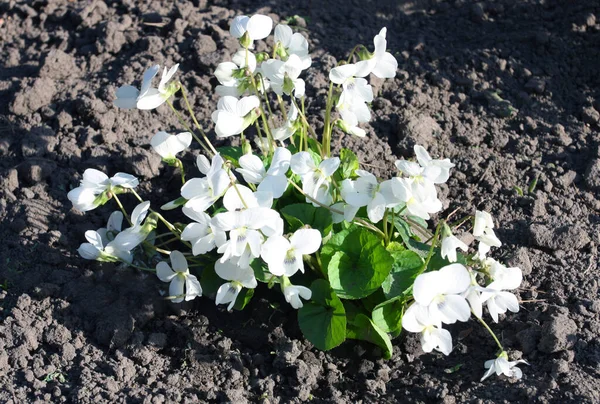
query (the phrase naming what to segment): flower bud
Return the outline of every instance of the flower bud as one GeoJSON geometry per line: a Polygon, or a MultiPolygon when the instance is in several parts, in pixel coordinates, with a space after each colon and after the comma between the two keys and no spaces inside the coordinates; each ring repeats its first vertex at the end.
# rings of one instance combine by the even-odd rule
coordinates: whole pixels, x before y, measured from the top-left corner
{"type": "Polygon", "coordinates": [[[260,52],[255,55],[257,64],[261,64],[264,61],[269,59],[270,57],[268,53],[264,52],[260,52]]]}
{"type": "Polygon", "coordinates": [[[247,30],[239,40],[240,44],[243,48],[247,49],[251,46],[253,41],[252,40],[249,34],[247,30]]]}
{"type": "Polygon", "coordinates": [[[245,138],[242,142],[242,152],[244,155],[247,154],[252,154],[252,148],[250,142],[246,139],[245,138]]]}

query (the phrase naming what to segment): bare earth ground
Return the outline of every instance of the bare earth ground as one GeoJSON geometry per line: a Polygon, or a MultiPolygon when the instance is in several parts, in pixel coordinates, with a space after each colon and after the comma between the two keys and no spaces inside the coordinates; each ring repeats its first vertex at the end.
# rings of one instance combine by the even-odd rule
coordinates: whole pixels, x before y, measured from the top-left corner
{"type": "MultiPolygon", "coordinates": [[[[599,1],[429,1],[397,2],[392,0],[264,1],[261,8],[251,1],[122,1],[5,0],[0,3],[0,296],[0,402],[259,402],[538,402],[600,402],[600,309],[598,253],[600,234],[600,19],[599,1]],[[178,194],[177,181],[168,181],[173,174],[148,147],[155,130],[181,130],[166,105],[153,112],[116,110],[111,103],[118,85],[136,83],[149,65],[181,63],[180,74],[205,125],[216,103],[212,70],[238,47],[227,31],[229,22],[236,14],[266,12],[276,19],[300,15],[310,37],[314,63],[307,76],[309,97],[322,96],[310,105],[316,117],[323,107],[326,72],[358,42],[368,45],[382,26],[388,27],[388,46],[400,62],[398,78],[376,85],[375,116],[365,140],[342,137],[337,144],[353,148],[382,176],[390,176],[395,158],[411,156],[414,143],[424,144],[434,156],[449,157],[458,165],[443,192],[449,212],[460,206],[462,215],[484,208],[496,216],[505,245],[495,256],[522,268],[526,277],[520,291],[521,311],[493,326],[512,356],[530,361],[520,382],[497,377],[480,384],[484,360],[494,357],[495,345],[474,321],[451,328],[456,347],[449,357],[422,354],[417,338],[406,334],[394,341],[394,357],[384,362],[372,346],[350,342],[331,352],[318,352],[305,341],[296,325],[295,311],[284,303],[274,311],[265,299],[282,299],[260,289],[246,312],[229,314],[206,298],[179,307],[161,299],[159,291],[163,286],[156,278],[123,268],[81,260],[75,252],[86,230],[101,227],[114,207],[109,205],[85,215],[72,210],[66,195],[86,168],[132,172],[142,180],[141,192],[158,206],[178,194]]],[[[185,156],[190,167],[198,149],[185,156]]]]}

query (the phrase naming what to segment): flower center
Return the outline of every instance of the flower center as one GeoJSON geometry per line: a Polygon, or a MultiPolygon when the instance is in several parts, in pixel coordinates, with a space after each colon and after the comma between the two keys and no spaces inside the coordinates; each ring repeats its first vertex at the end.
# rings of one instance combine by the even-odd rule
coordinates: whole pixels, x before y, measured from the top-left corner
{"type": "Polygon", "coordinates": [[[296,262],[296,258],[295,249],[293,248],[289,250],[288,250],[284,259],[284,264],[287,265],[291,265],[295,263],[296,262]]]}

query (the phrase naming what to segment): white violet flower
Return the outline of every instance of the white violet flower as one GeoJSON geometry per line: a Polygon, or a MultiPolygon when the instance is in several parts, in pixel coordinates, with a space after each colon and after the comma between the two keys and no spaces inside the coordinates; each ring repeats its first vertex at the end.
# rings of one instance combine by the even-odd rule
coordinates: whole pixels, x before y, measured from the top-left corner
{"type": "Polygon", "coordinates": [[[260,104],[258,97],[254,96],[244,97],[238,100],[235,96],[224,96],[218,101],[217,110],[212,113],[211,117],[215,125],[215,131],[218,137],[228,137],[239,134],[255,121],[258,116],[257,110],[260,104]]]}
{"type": "Polygon", "coordinates": [[[301,298],[305,300],[310,300],[312,296],[312,291],[308,288],[303,286],[291,284],[283,287],[283,293],[286,300],[293,308],[298,309],[303,308],[303,303],[301,298]]]}
{"type": "Polygon", "coordinates": [[[151,140],[151,145],[155,152],[161,156],[164,161],[170,162],[176,160],[176,155],[189,147],[192,140],[192,134],[189,132],[185,132],[175,135],[171,135],[164,131],[160,131],[155,134],[151,140]]]}
{"type": "MultiPolygon", "coordinates": [[[[303,188],[303,192],[310,197],[320,203],[328,206],[332,204],[333,199],[329,191],[330,183],[330,179],[333,174],[338,168],[341,160],[337,157],[323,159],[317,167],[310,153],[306,152],[299,152],[291,157],[290,164],[292,172],[302,177],[303,188]]],[[[307,203],[312,202],[314,206],[320,206],[307,198],[307,203]]]]}
{"type": "Polygon", "coordinates": [[[292,276],[299,270],[304,273],[303,255],[308,255],[316,252],[319,248],[321,244],[321,234],[318,230],[302,228],[298,230],[291,236],[289,240],[282,236],[273,236],[267,239],[262,247],[261,254],[262,259],[268,264],[268,268],[271,273],[276,276],[280,276],[284,275],[288,277],[292,276]]]}
{"type": "Polygon", "coordinates": [[[85,236],[89,243],[82,243],[79,248],[78,251],[82,258],[90,260],[95,260],[113,262],[120,260],[130,263],[132,259],[131,253],[114,241],[115,237],[121,230],[123,218],[123,214],[119,211],[115,211],[110,216],[106,228],[101,228],[96,231],[90,230],[85,232],[85,236]]]}
{"type": "Polygon", "coordinates": [[[270,167],[266,171],[261,159],[257,156],[252,154],[246,154],[239,158],[239,163],[242,168],[236,169],[237,172],[241,173],[247,183],[258,184],[257,190],[263,192],[270,192],[273,198],[280,198],[287,188],[288,184],[286,174],[290,165],[291,153],[287,148],[279,147],[275,149],[270,167]]]}
{"type": "Polygon", "coordinates": [[[478,253],[477,257],[482,260],[483,260],[492,247],[500,247],[502,244],[495,234],[494,230],[494,225],[492,217],[488,212],[482,211],[476,211],[476,212],[473,230],[473,235],[478,242],[479,240],[478,253]]]}
{"type": "Polygon", "coordinates": [[[359,178],[353,181],[349,179],[344,180],[341,185],[341,195],[345,202],[353,206],[358,207],[366,206],[369,219],[372,223],[377,223],[383,219],[387,203],[386,199],[379,190],[379,183],[376,177],[372,174],[363,170],[356,170],[356,174],[359,178]]]}
{"type": "Polygon", "coordinates": [[[276,94],[280,95],[284,94],[289,95],[293,95],[297,98],[302,98],[305,94],[305,81],[299,77],[302,71],[302,61],[299,56],[292,54],[285,62],[277,59],[270,59],[264,62],[261,67],[265,75],[270,81],[270,85],[272,89],[276,94]]]}
{"type": "Polygon", "coordinates": [[[229,303],[227,310],[231,311],[242,288],[254,289],[258,284],[253,271],[251,267],[247,266],[240,266],[236,260],[227,260],[225,261],[217,261],[215,264],[215,271],[217,275],[228,282],[221,285],[218,290],[216,296],[215,301],[216,305],[229,303]]]}
{"type": "Polygon", "coordinates": [[[395,77],[398,63],[394,56],[390,53],[386,51],[387,43],[386,36],[387,30],[384,26],[374,38],[374,45],[375,49],[373,54],[369,54],[370,58],[357,62],[357,65],[363,66],[367,66],[365,68],[369,72],[380,78],[391,78],[395,77]]]}
{"type": "Polygon", "coordinates": [[[124,189],[135,188],[139,183],[138,179],[132,175],[124,173],[118,173],[110,178],[105,174],[98,170],[94,169],[86,169],[83,174],[83,177],[79,187],[75,188],[68,193],[67,197],[73,204],[76,209],[84,212],[92,210],[106,202],[110,197],[109,193],[121,193],[124,189]]]}
{"type": "Polygon", "coordinates": [[[522,376],[522,372],[520,368],[515,366],[519,364],[524,364],[529,365],[528,361],[522,360],[512,361],[508,361],[508,356],[506,352],[502,352],[496,359],[489,360],[485,362],[484,366],[487,370],[483,376],[480,381],[483,381],[494,373],[499,376],[499,375],[503,374],[508,377],[513,377],[519,380],[522,376]]]}
{"type": "Polygon", "coordinates": [[[368,74],[368,67],[355,64],[346,64],[344,65],[335,67],[330,71],[329,76],[330,79],[333,83],[342,85],[344,93],[349,97],[367,102],[373,102],[373,91],[371,86],[363,77],[368,74]]]}
{"type": "Polygon", "coordinates": [[[192,242],[192,252],[194,256],[207,253],[208,252],[223,245],[226,241],[226,233],[214,226],[209,215],[204,212],[198,212],[184,206],[181,211],[188,217],[194,221],[185,227],[181,235],[181,240],[192,242]]]}
{"type": "Polygon", "coordinates": [[[159,262],[156,267],[156,272],[159,279],[164,282],[170,282],[169,289],[169,295],[173,303],[177,303],[181,302],[185,299],[187,301],[192,300],[196,297],[202,295],[202,288],[196,276],[190,274],[187,261],[184,255],[178,251],[171,251],[170,256],[171,267],[166,261],[159,262]]]}
{"type": "Polygon", "coordinates": [[[194,178],[187,181],[181,188],[181,196],[187,200],[185,206],[199,212],[204,212],[207,208],[211,206],[223,195],[230,185],[230,179],[228,173],[223,169],[224,159],[217,153],[212,159],[210,167],[205,166],[208,161],[205,157],[197,159],[199,168],[206,176],[202,178],[194,178]]]}
{"type": "Polygon", "coordinates": [[[299,57],[302,62],[301,67],[303,71],[311,66],[311,59],[308,52],[308,41],[301,33],[293,33],[292,29],[287,25],[278,24],[275,28],[274,33],[274,40],[279,54],[285,59],[291,55],[295,55],[299,57]]]}
{"type": "Polygon", "coordinates": [[[238,38],[244,47],[245,48],[253,48],[253,41],[266,38],[271,33],[273,25],[273,20],[267,16],[259,14],[256,14],[250,17],[244,15],[235,17],[230,26],[230,32],[233,37],[238,38]]]}
{"type": "Polygon", "coordinates": [[[434,349],[448,356],[452,350],[452,338],[450,332],[442,328],[440,323],[431,318],[426,307],[417,303],[413,303],[406,311],[402,318],[402,324],[403,328],[410,332],[421,333],[421,341],[423,352],[430,352],[434,349]]]}
{"type": "Polygon", "coordinates": [[[154,109],[166,102],[178,89],[177,85],[167,85],[176,72],[179,65],[177,64],[168,70],[164,68],[163,73],[158,88],[151,87],[151,82],[158,72],[161,66],[156,65],[148,69],[144,74],[142,86],[139,92],[134,86],[123,86],[118,89],[116,93],[117,98],[114,102],[115,106],[126,109],[137,108],[143,110],[147,110],[154,109]]]}
{"type": "Polygon", "coordinates": [[[442,268],[437,271],[427,272],[419,275],[415,280],[413,288],[413,295],[416,303],[428,308],[430,318],[435,322],[441,322],[447,324],[453,324],[458,320],[464,322],[468,320],[470,316],[470,310],[469,305],[464,297],[460,295],[471,285],[471,277],[467,269],[461,264],[452,264],[442,268]]]}

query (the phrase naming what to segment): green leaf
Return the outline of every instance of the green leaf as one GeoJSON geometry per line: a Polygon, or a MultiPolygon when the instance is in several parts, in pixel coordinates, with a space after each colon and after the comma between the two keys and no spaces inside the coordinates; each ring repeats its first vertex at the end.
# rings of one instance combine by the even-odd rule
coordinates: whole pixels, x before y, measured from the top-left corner
{"type": "Polygon", "coordinates": [[[358,299],[366,297],[377,290],[390,273],[393,261],[391,255],[386,250],[378,237],[366,229],[356,226],[352,226],[347,230],[343,230],[335,235],[322,247],[321,254],[322,266],[326,271],[332,288],[339,297],[349,299],[358,299]]]}
{"type": "Polygon", "coordinates": [[[268,283],[272,282],[279,283],[278,277],[274,276],[268,269],[267,265],[260,259],[254,259],[250,265],[254,272],[255,277],[259,282],[268,283]]]}
{"type": "Polygon", "coordinates": [[[254,294],[255,289],[251,289],[243,288],[238,295],[236,299],[236,301],[233,307],[234,310],[239,310],[239,311],[243,310],[250,301],[254,294]]]}
{"type": "Polygon", "coordinates": [[[313,205],[305,203],[301,203],[284,206],[280,211],[290,226],[290,231],[295,231],[305,225],[309,225],[311,228],[319,230],[323,238],[330,233],[333,224],[331,212],[327,209],[320,207],[314,207],[313,205]]]}
{"type": "Polygon", "coordinates": [[[375,307],[372,313],[372,318],[374,322],[379,328],[385,332],[393,332],[401,328],[401,322],[403,313],[404,301],[404,296],[399,296],[381,303],[375,307]]]}
{"type": "Polygon", "coordinates": [[[377,290],[368,296],[362,299],[361,300],[363,307],[368,311],[366,312],[371,313],[376,306],[383,302],[387,300],[387,298],[383,292],[382,288],[378,288],[377,290]]]}
{"type": "Polygon", "coordinates": [[[202,273],[199,280],[202,288],[203,295],[215,299],[218,288],[227,281],[225,281],[217,275],[214,269],[214,265],[210,265],[202,268],[202,273]]]}
{"type": "Polygon", "coordinates": [[[382,286],[383,291],[387,299],[390,299],[397,296],[400,296],[413,284],[416,277],[420,272],[424,262],[420,255],[410,250],[405,250],[401,251],[393,251],[391,254],[393,261],[390,274],[383,283],[382,286]]]}
{"type": "Polygon", "coordinates": [[[332,290],[327,281],[319,279],[312,283],[311,288],[312,294],[312,298],[309,302],[305,302],[303,307],[299,309],[298,316],[299,326],[305,337],[317,348],[323,350],[329,350],[341,344],[346,339],[346,315],[344,307],[342,303],[332,290]]]}
{"type": "Polygon", "coordinates": [[[416,253],[423,258],[426,258],[429,252],[430,246],[417,240],[413,238],[414,234],[410,226],[404,219],[395,217],[394,220],[394,224],[402,240],[407,248],[412,251],[416,253]]]}
{"type": "Polygon", "coordinates": [[[347,338],[367,341],[375,344],[383,349],[383,357],[386,359],[390,359],[393,352],[393,348],[389,336],[383,331],[368,317],[361,313],[356,315],[353,322],[348,325],[347,338]]]}
{"type": "Polygon", "coordinates": [[[224,159],[229,160],[238,165],[239,158],[243,155],[243,152],[241,147],[233,146],[224,146],[216,149],[221,155],[224,159]]]}
{"type": "Polygon", "coordinates": [[[355,171],[359,169],[359,162],[357,157],[351,150],[343,148],[340,152],[340,169],[338,170],[341,174],[343,180],[344,179],[351,178],[355,176],[355,171]]]}
{"type": "MultiPolygon", "coordinates": [[[[441,256],[441,248],[435,248],[434,253],[431,258],[429,262],[427,270],[430,271],[438,270],[445,266],[452,264],[451,262],[441,256]]],[[[457,251],[457,259],[456,263],[460,263],[461,264],[466,265],[466,256],[459,251],[457,251]]]]}

